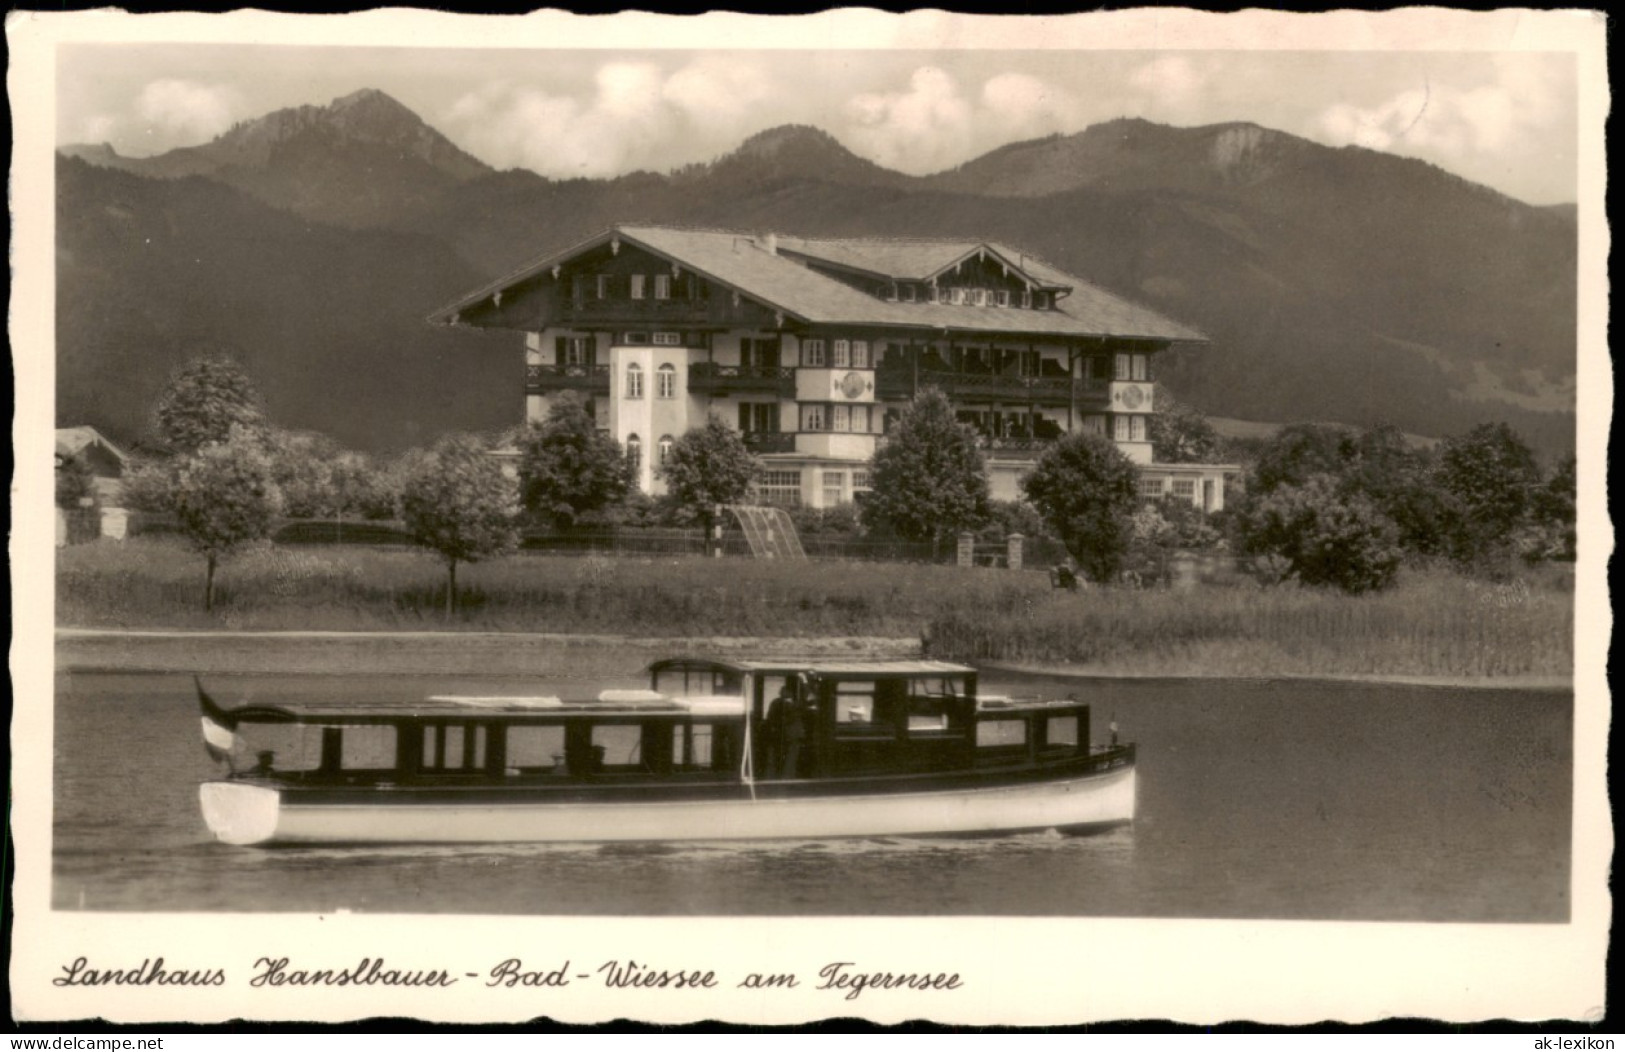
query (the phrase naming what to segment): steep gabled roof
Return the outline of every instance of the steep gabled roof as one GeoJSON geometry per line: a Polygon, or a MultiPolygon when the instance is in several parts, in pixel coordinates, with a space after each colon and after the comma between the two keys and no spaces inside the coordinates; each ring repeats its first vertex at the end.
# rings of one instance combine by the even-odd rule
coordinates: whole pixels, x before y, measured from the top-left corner
{"type": "Polygon", "coordinates": [[[747,233],[629,225],[612,228],[562,251],[541,257],[440,309],[429,318],[433,323],[453,323],[458,314],[617,238],[705,277],[801,322],[1064,336],[1093,336],[1193,342],[1206,342],[1203,334],[1008,247],[992,242],[776,238],[788,254],[767,250],[762,239],[747,233]],[[981,250],[1020,270],[1042,287],[1070,291],[1048,311],[921,302],[887,302],[809,268],[799,256],[827,260],[836,265],[903,280],[926,280],[981,250]]]}

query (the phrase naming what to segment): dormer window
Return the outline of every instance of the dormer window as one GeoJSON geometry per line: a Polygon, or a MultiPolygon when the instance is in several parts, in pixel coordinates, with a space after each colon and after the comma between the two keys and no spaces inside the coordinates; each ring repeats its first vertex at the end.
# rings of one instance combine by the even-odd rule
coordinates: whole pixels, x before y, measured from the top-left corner
{"type": "Polygon", "coordinates": [[[1049,293],[1040,292],[1035,294],[1034,301],[1034,308],[1041,310],[1045,310],[1049,308],[1049,293]]]}
{"type": "Polygon", "coordinates": [[[983,289],[975,289],[973,295],[973,302],[975,306],[982,307],[987,306],[987,290],[983,289]]]}
{"type": "Polygon", "coordinates": [[[1031,289],[1024,289],[1021,294],[1020,304],[1022,308],[1031,309],[1033,305],[1033,294],[1031,289]]]}
{"type": "Polygon", "coordinates": [[[898,298],[898,289],[895,283],[881,287],[881,296],[887,302],[896,302],[898,298]]]}
{"type": "Polygon", "coordinates": [[[950,289],[950,303],[953,305],[963,305],[965,301],[965,294],[966,290],[962,288],[957,287],[950,289]]]}
{"type": "Polygon", "coordinates": [[[912,285],[906,285],[902,287],[901,294],[902,301],[906,303],[916,303],[917,293],[916,287],[912,285]]]}
{"type": "Polygon", "coordinates": [[[999,307],[1010,307],[1010,292],[1007,290],[998,290],[996,294],[996,305],[999,307]]]}
{"type": "Polygon", "coordinates": [[[928,287],[927,299],[930,303],[935,304],[939,302],[940,298],[940,293],[938,288],[934,285],[928,287]]]}

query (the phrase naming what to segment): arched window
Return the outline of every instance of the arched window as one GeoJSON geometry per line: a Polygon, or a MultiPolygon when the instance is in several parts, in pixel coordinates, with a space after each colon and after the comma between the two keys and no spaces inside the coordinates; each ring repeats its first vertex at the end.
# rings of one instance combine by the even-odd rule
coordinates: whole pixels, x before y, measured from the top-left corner
{"type": "Polygon", "coordinates": [[[641,366],[636,363],[632,363],[627,366],[626,387],[626,398],[631,399],[641,399],[643,395],[643,372],[641,366]]]}
{"type": "Polygon", "coordinates": [[[661,437],[657,445],[657,465],[666,465],[674,444],[673,439],[669,434],[661,437]]]}
{"type": "Polygon", "coordinates": [[[657,397],[664,399],[674,398],[676,393],[676,371],[674,366],[668,363],[660,365],[657,371],[657,397]]]}
{"type": "Polygon", "coordinates": [[[626,455],[631,471],[636,475],[641,465],[641,440],[637,434],[628,435],[625,445],[626,455]]]}

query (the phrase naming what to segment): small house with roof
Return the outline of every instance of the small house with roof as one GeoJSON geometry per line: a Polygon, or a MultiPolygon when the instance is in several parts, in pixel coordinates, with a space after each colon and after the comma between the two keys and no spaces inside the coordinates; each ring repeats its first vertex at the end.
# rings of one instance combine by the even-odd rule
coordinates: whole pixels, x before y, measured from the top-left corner
{"type": "Polygon", "coordinates": [[[1225,465],[1156,465],[1148,435],[1155,357],[1172,345],[1206,343],[1204,334],[1057,269],[1016,248],[991,241],[805,238],[624,224],[529,263],[435,312],[433,323],[520,331],[526,333],[526,419],[539,422],[560,391],[579,391],[603,428],[635,458],[637,485],[647,493],[663,491],[656,469],[677,437],[715,413],[734,426],[765,465],[757,493],[762,502],[825,508],[849,502],[870,488],[868,464],[906,402],[924,387],[940,388],[982,439],[994,499],[1017,499],[1020,478],[1050,441],[1083,429],[1110,437],[1141,470],[1144,494],[1175,492],[1209,511],[1223,508],[1225,465]]]}

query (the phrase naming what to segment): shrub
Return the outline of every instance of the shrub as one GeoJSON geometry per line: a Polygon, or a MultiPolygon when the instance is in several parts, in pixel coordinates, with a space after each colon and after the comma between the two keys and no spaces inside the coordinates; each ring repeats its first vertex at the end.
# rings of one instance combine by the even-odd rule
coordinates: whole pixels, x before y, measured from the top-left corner
{"type": "Polygon", "coordinates": [[[1300,485],[1284,485],[1252,504],[1242,525],[1246,553],[1260,558],[1268,576],[1280,579],[1293,576],[1305,585],[1332,586],[1353,594],[1379,590],[1393,583],[1401,557],[1393,524],[1363,496],[1344,492],[1334,477],[1316,474],[1300,485]]]}

